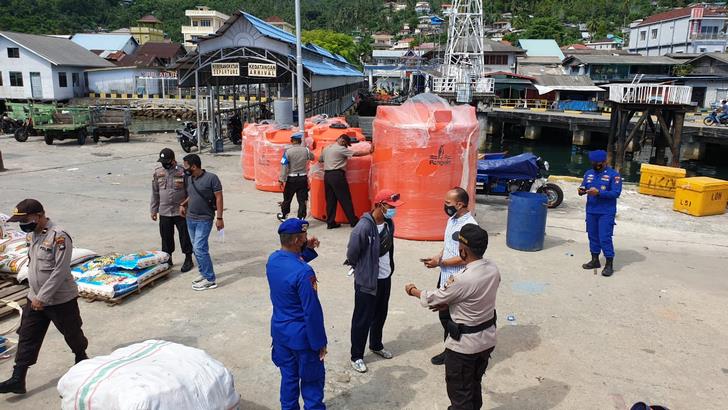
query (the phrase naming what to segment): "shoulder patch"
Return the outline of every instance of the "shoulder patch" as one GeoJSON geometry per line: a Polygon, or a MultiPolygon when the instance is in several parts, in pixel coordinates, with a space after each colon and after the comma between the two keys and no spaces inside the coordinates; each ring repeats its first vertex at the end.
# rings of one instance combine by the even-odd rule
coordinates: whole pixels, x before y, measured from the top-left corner
{"type": "Polygon", "coordinates": [[[318,282],[317,278],[316,278],[315,274],[309,277],[309,280],[314,291],[317,292],[318,288],[317,284],[318,282]]]}
{"type": "Polygon", "coordinates": [[[621,183],[621,177],[622,176],[618,175],[614,177],[614,182],[617,184],[621,183]]]}
{"type": "Polygon", "coordinates": [[[66,247],[66,240],[65,236],[61,235],[56,235],[55,241],[55,245],[61,250],[64,250],[66,247]]]}

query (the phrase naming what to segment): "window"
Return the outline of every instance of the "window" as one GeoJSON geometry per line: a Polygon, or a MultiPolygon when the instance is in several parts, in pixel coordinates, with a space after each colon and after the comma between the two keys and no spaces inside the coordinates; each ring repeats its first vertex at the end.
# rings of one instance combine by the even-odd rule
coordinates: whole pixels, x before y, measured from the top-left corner
{"type": "Polygon", "coordinates": [[[485,64],[488,65],[507,65],[508,63],[508,56],[504,55],[486,55],[485,58],[485,64]]]}
{"type": "Polygon", "coordinates": [[[3,83],[2,72],[0,72],[0,86],[3,86],[3,83]]]}
{"type": "Polygon", "coordinates": [[[65,72],[58,72],[59,86],[59,87],[64,88],[68,87],[67,86],[67,76],[65,72]]]}
{"type": "Polygon", "coordinates": [[[640,34],[640,41],[645,41],[646,39],[646,31],[641,31],[640,34]]]}
{"type": "Polygon", "coordinates": [[[19,52],[19,48],[7,48],[8,59],[9,58],[20,58],[19,52]]]}
{"type": "Polygon", "coordinates": [[[23,80],[22,73],[20,72],[9,72],[10,84],[11,87],[23,87],[23,80]]]}
{"type": "Polygon", "coordinates": [[[201,20],[200,22],[200,26],[203,27],[211,27],[211,20],[201,20]]]}
{"type": "Polygon", "coordinates": [[[73,87],[79,87],[80,85],[80,78],[79,73],[72,73],[72,83],[73,87]]]}
{"type": "Polygon", "coordinates": [[[658,31],[658,29],[652,29],[651,32],[651,39],[657,39],[658,31]]]}
{"type": "Polygon", "coordinates": [[[88,73],[84,72],[84,85],[87,90],[89,87],[88,73]]]}
{"type": "Polygon", "coordinates": [[[198,21],[197,20],[193,20],[192,22],[192,26],[195,27],[199,26],[198,25],[198,21]]]}

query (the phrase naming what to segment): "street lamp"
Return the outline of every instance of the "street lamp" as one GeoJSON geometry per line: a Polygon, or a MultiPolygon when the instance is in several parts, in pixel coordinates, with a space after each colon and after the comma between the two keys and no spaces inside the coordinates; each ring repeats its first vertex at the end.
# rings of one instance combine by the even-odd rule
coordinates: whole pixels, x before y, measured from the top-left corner
{"type": "Polygon", "coordinates": [[[296,39],[296,72],[297,88],[298,120],[300,132],[304,132],[305,114],[304,85],[303,80],[302,50],[301,29],[301,21],[300,0],[295,0],[296,39]]]}

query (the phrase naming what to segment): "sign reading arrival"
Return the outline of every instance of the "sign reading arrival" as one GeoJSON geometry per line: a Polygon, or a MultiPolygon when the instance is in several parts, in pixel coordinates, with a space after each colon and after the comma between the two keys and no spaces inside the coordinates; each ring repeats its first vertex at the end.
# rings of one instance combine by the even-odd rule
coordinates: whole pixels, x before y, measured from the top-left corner
{"type": "Polygon", "coordinates": [[[248,77],[260,77],[275,78],[277,75],[276,64],[248,63],[248,77]]]}
{"type": "Polygon", "coordinates": [[[240,76],[240,67],[239,63],[212,63],[211,68],[212,72],[212,76],[216,77],[219,76],[240,76]]]}

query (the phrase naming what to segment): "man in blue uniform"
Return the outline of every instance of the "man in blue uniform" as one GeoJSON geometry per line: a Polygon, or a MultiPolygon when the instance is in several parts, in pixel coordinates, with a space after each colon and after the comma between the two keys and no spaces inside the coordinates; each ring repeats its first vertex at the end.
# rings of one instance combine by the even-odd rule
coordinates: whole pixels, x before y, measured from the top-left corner
{"type": "Polygon", "coordinates": [[[622,189],[622,182],[620,174],[615,170],[607,166],[607,153],[602,150],[589,152],[589,158],[593,167],[585,173],[583,182],[578,191],[579,196],[588,195],[586,209],[586,223],[592,259],[581,267],[585,269],[596,269],[601,267],[599,256],[602,251],[606,259],[605,267],[601,274],[606,277],[613,275],[613,267],[614,249],[612,240],[616,211],[616,203],[622,189]]]}
{"type": "Polygon", "coordinates": [[[281,408],[284,410],[299,409],[299,394],[303,397],[305,410],[326,409],[323,402],[325,378],[324,358],[326,354],[327,338],[325,332],[322,310],[317,292],[317,280],[314,271],[307,263],[318,256],[314,249],[319,246],[319,242],[315,237],[307,238],[308,221],[292,218],[283,222],[278,229],[281,247],[270,256],[266,266],[266,273],[270,289],[270,295],[273,306],[273,313],[271,321],[272,351],[272,361],[280,369],[282,377],[280,391],[281,408]]]}

